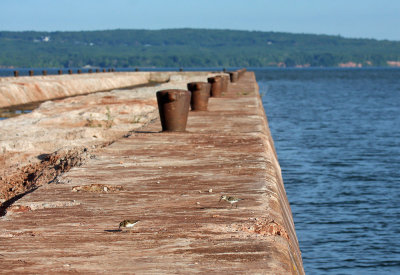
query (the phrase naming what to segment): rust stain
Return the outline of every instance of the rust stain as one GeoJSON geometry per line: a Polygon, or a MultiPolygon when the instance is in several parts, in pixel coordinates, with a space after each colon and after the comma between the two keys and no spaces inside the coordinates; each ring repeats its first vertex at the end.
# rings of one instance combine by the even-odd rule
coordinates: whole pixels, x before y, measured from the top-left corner
{"type": "Polygon", "coordinates": [[[273,220],[262,218],[257,218],[253,223],[249,223],[241,225],[236,225],[239,229],[245,232],[248,232],[262,235],[267,236],[280,236],[288,240],[289,240],[289,236],[286,230],[282,225],[278,223],[273,220]]]}
{"type": "Polygon", "coordinates": [[[27,212],[32,210],[29,206],[19,205],[14,205],[9,208],[8,209],[9,212],[19,213],[22,212],[27,212]]]}
{"type": "Polygon", "coordinates": [[[72,187],[72,191],[75,192],[82,192],[101,193],[111,193],[118,192],[123,190],[123,188],[121,185],[111,186],[113,185],[101,184],[90,184],[92,185],[88,185],[76,186],[72,187]]]}

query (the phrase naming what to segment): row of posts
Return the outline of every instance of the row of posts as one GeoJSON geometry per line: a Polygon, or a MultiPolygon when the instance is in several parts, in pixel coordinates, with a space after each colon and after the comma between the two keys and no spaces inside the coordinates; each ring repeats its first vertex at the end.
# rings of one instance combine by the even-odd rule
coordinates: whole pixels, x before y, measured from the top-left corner
{"type": "MultiPolygon", "coordinates": [[[[101,69],[103,70],[98,69],[92,70],[94,69],[88,69],[87,73],[93,73],[93,72],[97,73],[104,72],[102,73],[109,72],[115,72],[115,69],[113,68],[109,68],[111,69],[101,69]]],[[[14,72],[14,76],[16,77],[20,76],[20,74],[18,70],[15,70],[14,72]]],[[[34,76],[34,72],[33,70],[29,70],[29,73],[28,71],[29,76],[34,76]]],[[[42,75],[45,76],[48,74],[47,70],[42,70],[42,75]]],[[[58,75],[62,75],[63,73],[63,69],[62,71],[61,69],[57,71],[58,75]]],[[[81,69],[79,69],[75,72],[78,74],[82,74],[83,73],[81,69]]],[[[72,69],[67,70],[68,74],[72,74],[74,73],[72,69]]]]}
{"type": "Polygon", "coordinates": [[[165,132],[184,132],[186,129],[187,121],[190,107],[192,111],[207,111],[208,107],[208,101],[210,97],[218,98],[223,96],[227,92],[229,83],[237,82],[245,73],[247,69],[240,69],[240,70],[229,72],[229,77],[227,74],[223,74],[208,78],[206,82],[191,82],[187,84],[187,90],[173,89],[161,90],[156,93],[162,129],[165,132]]]}

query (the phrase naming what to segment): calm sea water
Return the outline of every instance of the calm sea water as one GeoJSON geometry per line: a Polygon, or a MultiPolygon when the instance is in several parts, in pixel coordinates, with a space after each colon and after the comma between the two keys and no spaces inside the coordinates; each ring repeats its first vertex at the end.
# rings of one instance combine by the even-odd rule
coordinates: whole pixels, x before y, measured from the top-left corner
{"type": "Polygon", "coordinates": [[[400,274],[400,69],[270,69],[255,71],[259,83],[282,171],[288,197],[291,204],[305,268],[307,274],[400,274]]]}

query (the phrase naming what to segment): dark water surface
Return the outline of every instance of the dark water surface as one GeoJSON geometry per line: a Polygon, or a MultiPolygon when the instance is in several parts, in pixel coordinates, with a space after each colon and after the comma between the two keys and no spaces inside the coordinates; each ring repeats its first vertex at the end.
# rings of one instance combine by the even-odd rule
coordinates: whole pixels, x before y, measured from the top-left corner
{"type": "Polygon", "coordinates": [[[268,69],[257,70],[256,74],[278,155],[289,200],[291,204],[305,268],[307,274],[400,274],[400,69],[268,69]]]}

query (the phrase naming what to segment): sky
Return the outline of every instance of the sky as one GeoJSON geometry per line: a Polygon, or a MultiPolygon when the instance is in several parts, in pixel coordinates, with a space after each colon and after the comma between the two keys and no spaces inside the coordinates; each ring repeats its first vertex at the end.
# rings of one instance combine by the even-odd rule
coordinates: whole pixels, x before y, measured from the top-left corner
{"type": "Polygon", "coordinates": [[[344,37],[359,38],[387,39],[400,41],[400,0],[0,0],[0,31],[23,31],[27,30],[42,31],[70,31],[93,30],[128,29],[202,28],[301,33],[340,35],[344,37]]]}

